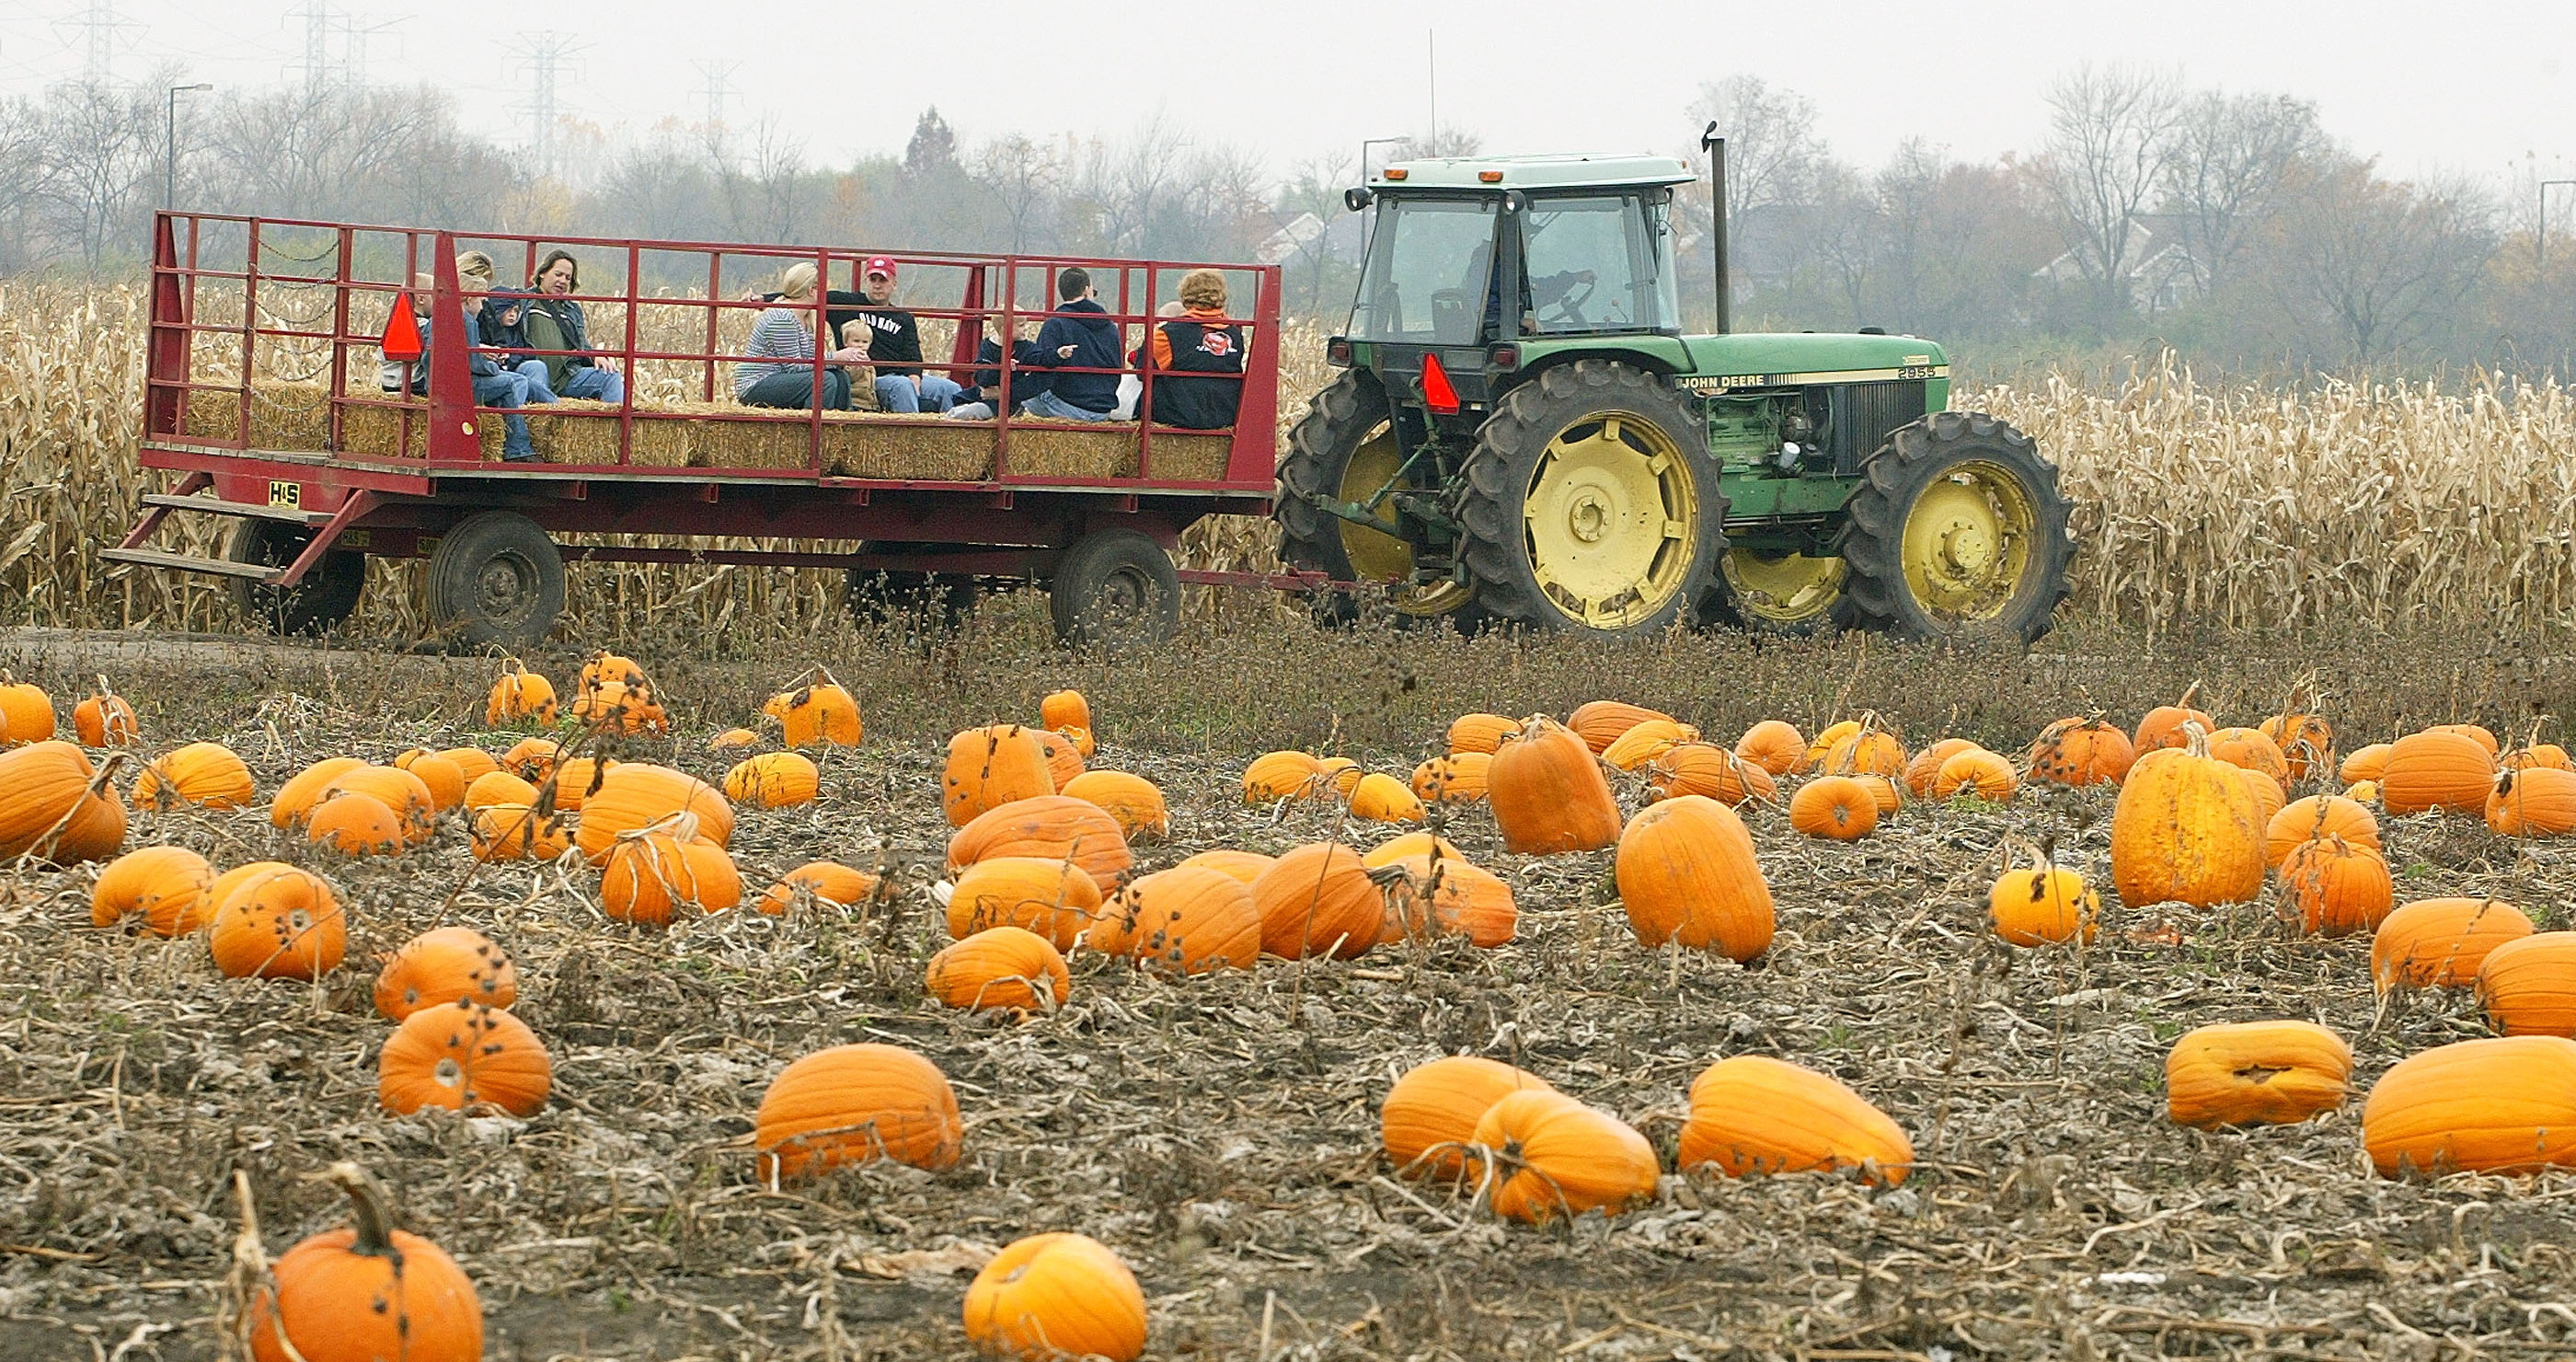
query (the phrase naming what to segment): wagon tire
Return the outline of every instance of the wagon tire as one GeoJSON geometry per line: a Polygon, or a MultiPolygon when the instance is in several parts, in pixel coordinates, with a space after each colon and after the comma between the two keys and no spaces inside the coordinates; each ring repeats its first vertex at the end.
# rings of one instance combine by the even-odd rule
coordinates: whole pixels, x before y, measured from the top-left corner
{"type": "Polygon", "coordinates": [[[447,530],[439,539],[428,564],[428,605],[431,622],[441,634],[469,648],[528,648],[539,644],[551,633],[564,608],[566,581],[561,553],[543,528],[517,512],[494,510],[471,515],[447,530]]]}
{"type": "MultiPolygon", "coordinates": [[[[293,589],[245,579],[231,579],[229,592],[245,620],[281,635],[317,635],[329,633],[345,622],[361,602],[366,580],[366,557],[359,552],[331,549],[293,589]]],[[[227,543],[226,558],[236,563],[281,567],[291,564],[311,541],[313,531],[277,521],[247,518],[237,525],[227,543]]]]}
{"type": "Polygon", "coordinates": [[[1115,529],[1088,533],[1062,554],[1049,585],[1050,617],[1059,640],[1071,646],[1112,652],[1156,646],[1172,637],[1179,627],[1180,585],[1177,569],[1162,544],[1135,530],[1115,529]]]}

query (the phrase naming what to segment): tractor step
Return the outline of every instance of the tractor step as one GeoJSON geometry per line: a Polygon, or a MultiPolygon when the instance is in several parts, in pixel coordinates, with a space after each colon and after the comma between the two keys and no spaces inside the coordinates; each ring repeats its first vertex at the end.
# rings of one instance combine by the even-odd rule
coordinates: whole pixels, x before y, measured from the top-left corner
{"type": "Polygon", "coordinates": [[[266,565],[242,563],[139,548],[110,547],[96,550],[94,555],[104,561],[241,578],[263,582],[273,582],[283,575],[284,569],[266,565]]]}
{"type": "Polygon", "coordinates": [[[205,496],[150,493],[140,498],[142,505],[176,510],[199,511],[221,516],[270,520],[311,526],[327,523],[332,517],[330,512],[247,502],[227,501],[205,496]]]}

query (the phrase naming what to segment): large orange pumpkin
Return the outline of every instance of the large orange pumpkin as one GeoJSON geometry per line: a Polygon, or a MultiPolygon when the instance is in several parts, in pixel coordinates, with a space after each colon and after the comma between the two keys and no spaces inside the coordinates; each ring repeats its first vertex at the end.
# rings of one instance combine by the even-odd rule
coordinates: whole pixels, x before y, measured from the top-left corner
{"type": "Polygon", "coordinates": [[[1046,730],[1030,730],[1042,752],[1054,790],[1058,793],[1084,773],[1085,766],[1079,745],[1071,736],[1046,730]]]}
{"type": "Polygon", "coordinates": [[[398,1023],[421,1009],[462,1000],[506,1009],[516,998],[516,969],[506,953],[485,935],[469,927],[451,926],[431,930],[413,938],[388,958],[374,985],[373,1000],[379,1013],[398,1023]]]}
{"type": "Polygon", "coordinates": [[[1893,1120],[1837,1079],[1791,1063],[1756,1055],[1739,1055],[1714,1062],[1696,1078],[1689,1093],[1689,1117],[1681,1129],[1675,1164],[1680,1171],[1711,1164],[1733,1177],[1858,1167],[1869,1180],[1892,1187],[1904,1181],[1915,1159],[1910,1140],[1893,1120]]]}
{"type": "Polygon", "coordinates": [[[697,835],[722,847],[730,847],[734,824],[732,808],[719,790],[680,771],[657,765],[637,762],[617,764],[598,777],[598,786],[582,803],[575,843],[593,866],[604,866],[623,833],[639,831],[684,812],[695,817],[697,835]]]}
{"type": "Polygon", "coordinates": [[[1735,753],[1763,769],[1766,774],[1777,777],[1789,774],[1799,769],[1804,763],[1807,741],[1797,728],[1783,720],[1767,719],[1752,725],[1739,739],[1734,748],[1735,753]]]}
{"type": "Polygon", "coordinates": [[[348,789],[333,789],[316,804],[305,822],[306,838],[312,844],[348,858],[399,854],[406,846],[405,827],[397,814],[376,797],[348,789]]]}
{"type": "Polygon", "coordinates": [[[883,1043],[840,1045],[805,1056],[786,1067],[768,1087],[755,1117],[754,1145],[762,1152],[761,1171],[764,1178],[791,1179],[881,1157],[937,1171],[955,1164],[962,1150],[963,1128],[953,1088],[935,1064],[911,1051],[883,1043]]]}
{"type": "Polygon", "coordinates": [[[684,814],[669,825],[622,835],[602,870],[599,894],[602,913],[612,919],[651,926],[666,926],[683,909],[700,914],[723,912],[739,906],[743,892],[739,871],[726,848],[693,834],[693,820],[684,814]]]}
{"type": "Polygon", "coordinates": [[[1381,1137],[1389,1164],[1402,1176],[1456,1177],[1469,1166],[1467,1146],[1472,1143],[1478,1123],[1495,1102],[1518,1090],[1553,1090],[1543,1079],[1506,1063],[1474,1056],[1452,1056],[1417,1065],[1397,1079],[1381,1105],[1381,1137]]]}
{"type": "Polygon", "coordinates": [[[2329,723],[2318,715],[2293,712],[2266,718],[2258,727],[2259,731],[2274,742],[2285,761],[2289,779],[2293,782],[2305,780],[2312,771],[2332,770],[2336,765],[2333,731],[2329,723]]]}
{"type": "Polygon", "coordinates": [[[1488,770],[1488,800],[1507,850],[1516,854],[1547,855],[1596,849],[1616,844],[1621,833],[1619,810],[1593,749],[1573,732],[1542,715],[1529,718],[1497,751],[1488,770]]]}
{"type": "Polygon", "coordinates": [[[2123,902],[2134,908],[2176,900],[2198,907],[2251,900],[2260,892],[2264,876],[2262,816],[2239,769],[2210,757],[2196,746],[2148,750],[2131,768],[2115,804],[2111,838],[2112,879],[2123,902]]]}
{"type": "Polygon", "coordinates": [[[271,824],[283,831],[300,827],[322,790],[336,777],[367,764],[357,758],[344,756],[321,759],[284,781],[271,800],[270,817],[271,824]]]}
{"type": "Polygon", "coordinates": [[[1659,753],[1648,765],[1650,785],[1657,800],[1684,795],[1702,795],[1735,808],[1754,801],[1768,802],[1777,798],[1776,781],[1761,765],[1737,753],[1708,744],[1680,744],[1659,753]]]}
{"type": "Polygon", "coordinates": [[[994,927],[1008,925],[1033,931],[1062,950],[1070,949],[1101,915],[1104,894],[1095,880],[1076,863],[1035,857],[1001,856],[981,859],[956,876],[946,909],[946,923],[952,939],[961,940],[994,927]]]}
{"type": "Polygon", "coordinates": [[[1464,935],[1478,948],[1494,949],[1513,940],[1517,932],[1517,905],[1509,883],[1459,857],[1416,854],[1396,863],[1406,874],[1387,892],[1390,915],[1390,937],[1397,929],[1410,936],[1464,935]]]}
{"type": "Polygon", "coordinates": [[[868,902],[880,896],[882,885],[880,877],[837,862],[819,861],[806,863],[784,874],[755,904],[760,912],[774,916],[787,914],[793,907],[824,904],[845,908],[868,902]]]}
{"type": "Polygon", "coordinates": [[[1806,836],[1851,842],[1866,835],[1876,827],[1879,811],[1874,794],[1855,777],[1828,775],[1809,780],[1792,797],[1788,810],[1792,828],[1806,836]]]}
{"type": "Polygon", "coordinates": [[[1095,770],[1082,773],[1062,787],[1061,794],[1096,805],[1116,820],[1124,837],[1132,843],[1142,837],[1162,837],[1170,834],[1171,822],[1166,802],[1160,789],[1144,777],[1120,771],[1095,770]]]}
{"type": "Polygon", "coordinates": [[[1486,753],[1462,752],[1427,759],[1416,767],[1409,783],[1416,796],[1425,802],[1459,804],[1481,801],[1487,797],[1491,755],[1486,753]]]}
{"type": "Polygon", "coordinates": [[[380,1104],[388,1111],[403,1116],[430,1107],[467,1111],[487,1105],[525,1119],[544,1107],[551,1090],[552,1064],[544,1045],[526,1024],[502,1009],[462,998],[417,1009],[401,1022],[378,1056],[380,1104]]]}
{"type": "Polygon", "coordinates": [[[2352,845],[2381,850],[2381,836],[2375,817],[2367,806],[2344,796],[2324,794],[2306,796],[2288,804],[2267,822],[2265,834],[2265,855],[2267,863],[2276,867],[2302,842],[2337,835],[2352,845]]]}
{"type": "Polygon", "coordinates": [[[22,746],[51,739],[56,735],[57,721],[51,696],[41,688],[29,683],[19,682],[8,672],[0,670],[0,746],[22,746]]]}
{"type": "Polygon", "coordinates": [[[1951,737],[1938,740],[1909,759],[1902,778],[1908,790],[1917,798],[1933,798],[1933,782],[1942,764],[1952,756],[1978,748],[1978,744],[1967,738],[1951,737]]]}
{"type": "Polygon", "coordinates": [[[2209,713],[2191,707],[2191,699],[2199,687],[2195,681],[2174,704],[2154,707],[2142,719],[2133,739],[2134,750],[2141,757],[2153,750],[2186,746],[2186,725],[2197,724],[2203,734],[2214,732],[2220,727],[2209,713]]]}
{"type": "Polygon", "coordinates": [[[537,801],[539,792],[536,786],[505,770],[496,769],[475,778],[467,787],[463,806],[471,813],[497,805],[512,805],[531,808],[537,801]]]}
{"type": "Polygon", "coordinates": [[[1620,736],[1640,724],[1651,721],[1676,722],[1675,717],[1661,711],[1616,701],[1598,700],[1579,706],[1569,715],[1566,725],[1596,754],[1603,752],[1620,736]]]}
{"type": "Polygon", "coordinates": [[[1685,796],[1652,804],[1634,819],[1620,838],[1614,878],[1638,942],[1652,948],[1675,940],[1689,949],[1716,951],[1740,962],[1754,959],[1768,949],[1776,926],[1773,902],[1744,822],[1721,803],[1698,796],[1685,796]]]}
{"type": "Polygon", "coordinates": [[[1651,1145],[1627,1123],[1548,1088],[1524,1089],[1506,1094],[1485,1111],[1469,1142],[1491,1173],[1490,1206],[1496,1214],[1537,1224],[1603,1207],[1614,1212],[1632,1200],[1653,1196],[1661,1169],[1651,1145]]]}
{"type": "Polygon", "coordinates": [[[2044,856],[2036,866],[2004,872],[1989,891],[1989,919],[1998,937],[2013,946],[2032,947],[2076,941],[2089,942],[2098,931],[2099,897],[2079,872],[2058,866],[2044,856]]]}
{"type": "Polygon", "coordinates": [[[1112,891],[1123,880],[1133,858],[1118,824],[1106,811],[1084,800],[1053,794],[1013,802],[988,811],[951,835],[947,864],[953,874],[984,858],[1018,856],[1070,862],[1083,869],[1104,892],[1112,891]]]}
{"type": "Polygon", "coordinates": [[[135,713],[127,701],[107,690],[102,677],[98,689],[75,706],[73,715],[75,731],[82,745],[91,748],[136,746],[140,741],[139,727],[135,713]]]}
{"type": "Polygon", "coordinates": [[[333,1164],[325,1175],[353,1201],[355,1228],[326,1231],[298,1243],[275,1261],[270,1275],[274,1288],[263,1286],[252,1295],[242,1326],[255,1362],[391,1362],[480,1362],[484,1355],[482,1312],[471,1281],[451,1258],[430,1241],[393,1227],[383,1191],[356,1164],[333,1164]]]}
{"type": "Polygon", "coordinates": [[[1665,720],[1649,720],[1629,728],[1600,753],[1604,762],[1620,771],[1637,771],[1658,754],[1676,745],[1700,741],[1697,728],[1665,720]]]}
{"type": "Polygon", "coordinates": [[[132,792],[137,807],[150,809],[173,808],[184,805],[223,810],[247,806],[255,796],[254,781],[245,763],[236,753],[216,742],[189,743],[145,764],[132,792]]]}
{"type": "Polygon", "coordinates": [[[2207,1025],[2182,1036],[2169,1053],[2166,1065],[2169,1119],[2180,1125],[2204,1128],[2232,1125],[2296,1123],[2344,1104],[2353,1059],[2349,1046],[2336,1034],[2311,1022],[2283,1020],[2207,1025]]]}
{"type": "Polygon", "coordinates": [[[2393,743],[2380,784],[2380,801],[2390,814],[2402,816],[2434,810],[2483,815],[2494,778],[2492,753],[2466,734],[2436,729],[2409,735],[2393,743]]]}
{"type": "Polygon", "coordinates": [[[781,722],[783,742],[792,748],[820,745],[852,747],[860,744],[864,731],[861,712],[852,694],[838,684],[829,680],[773,696],[763,711],[781,722]]]}
{"type": "Polygon", "coordinates": [[[728,771],[723,784],[724,792],[732,801],[761,809],[796,807],[814,802],[819,793],[820,771],[812,760],[795,751],[757,754],[740,762],[728,771]]]}
{"type": "Polygon", "coordinates": [[[2257,729],[2235,727],[2217,730],[2208,736],[2209,755],[2239,768],[2256,772],[2274,780],[2286,794],[2290,777],[2286,760],[2275,742],[2257,729]]]}
{"type": "Polygon", "coordinates": [[[1445,738],[1451,753],[1476,753],[1490,755],[1497,751],[1502,740],[1518,730],[1519,722],[1506,716],[1482,713],[1470,713],[1452,721],[1445,738]]]}
{"type": "Polygon", "coordinates": [[[2399,987],[2467,987],[2473,985],[2488,954],[2506,943],[2534,935],[2534,924],[2516,905],[2493,899],[2453,897],[2412,901],[2393,910],[2378,924],[2373,940],[2372,972],[2375,985],[2382,990],[2399,987]]]}
{"type": "Polygon", "coordinates": [[[476,860],[486,862],[534,861],[553,862],[572,848],[572,837],[562,815],[545,816],[529,805],[494,804],[475,810],[469,820],[471,853],[476,860]]]}
{"type": "Polygon", "coordinates": [[[2018,787],[2018,778],[2007,758],[1986,749],[1972,748],[1948,757],[1936,772],[1932,785],[1932,797],[1945,799],[1964,794],[1995,802],[2011,800],[2018,787]]]}
{"type": "Polygon", "coordinates": [[[2339,764],[2338,775],[2345,783],[2376,782],[2384,777],[2387,760],[2393,749],[2392,744],[2378,743],[2364,746],[2346,755],[2339,764]]]}
{"type": "Polygon", "coordinates": [[[2576,1041],[2552,1036],[2528,1035],[2458,1042],[2414,1054],[2388,1070],[2373,1087],[2363,1109],[2363,1143],[2378,1172],[2389,1177],[2463,1170],[2496,1173],[2528,1173],[2576,1166],[2576,1041]]]}
{"type": "Polygon", "coordinates": [[[1351,817],[1356,821],[1383,823],[1419,823],[1425,821],[1427,813],[1424,803],[1406,784],[1387,774],[1374,772],[1363,775],[1350,793],[1348,806],[1351,817]]]}
{"type": "Polygon", "coordinates": [[[1019,927],[1006,925],[988,928],[958,940],[933,955],[925,971],[925,992],[948,1007],[974,1011],[1003,1008],[1027,1011],[1051,1011],[1069,998],[1071,981],[1063,956],[1049,940],[1019,927]]]}
{"type": "Polygon", "coordinates": [[[2552,931],[2498,944],[2486,954],[2477,974],[2478,996],[2496,1030],[2507,1035],[2547,1035],[2576,1038],[2576,931],[2552,931]]]}
{"type": "Polygon", "coordinates": [[[2303,842],[2284,859],[2280,868],[2282,891],[2289,907],[2294,907],[2305,930],[2333,938],[2374,929],[2389,913],[2393,903],[2393,881],[2379,852],[2331,837],[2303,842]]]}
{"type": "Polygon", "coordinates": [[[1275,858],[1258,853],[1229,849],[1217,849],[1196,854],[1181,862],[1181,866],[1193,866],[1216,870],[1233,878],[1247,887],[1274,863],[1275,858]]]}
{"type": "Polygon", "coordinates": [[[1328,785],[1320,759],[1302,751],[1282,750],[1267,753],[1253,760],[1247,767],[1242,778],[1245,802],[1252,804],[1267,804],[1281,799],[1310,797],[1328,785]]]}
{"type": "Polygon", "coordinates": [[[1146,968],[1191,975],[1227,968],[1252,968],[1261,952],[1263,921],[1247,881],[1194,859],[1171,869],[1131,880],[1103,910],[1100,919],[1083,936],[1084,945],[1108,955],[1130,958],[1146,968]]]}
{"type": "Polygon", "coordinates": [[[228,884],[221,883],[209,936],[214,962],[225,976],[313,980],[339,966],[345,949],[346,920],[329,885],[314,874],[289,866],[269,863],[228,884]]]}
{"type": "Polygon", "coordinates": [[[494,682],[488,694],[484,717],[486,728],[497,729],[524,722],[538,728],[552,727],[557,715],[558,701],[555,689],[545,676],[527,670],[517,658],[504,658],[502,673],[494,682]]]}
{"type": "Polygon", "coordinates": [[[436,810],[443,813],[462,804],[469,780],[462,768],[442,754],[423,749],[411,749],[396,756],[391,764],[420,778],[429,790],[436,810]]]}
{"type": "Polygon", "coordinates": [[[1086,697],[1079,690],[1066,689],[1052,692],[1042,698],[1040,705],[1041,725],[1046,729],[1060,733],[1076,728],[1089,731],[1094,729],[1092,713],[1086,697]]]}
{"type": "Polygon", "coordinates": [[[212,906],[207,900],[214,874],[204,857],[191,849],[167,845],[142,848],[124,855],[103,868],[92,892],[93,925],[104,928],[126,926],[158,937],[175,937],[197,931],[211,916],[212,906]]]}
{"type": "Polygon", "coordinates": [[[1863,730],[1838,740],[1827,752],[1818,766],[1827,774],[1852,775],[1878,775],[1902,778],[1909,760],[1900,738],[1894,733],[1866,724],[1863,730]]]}
{"type": "Polygon", "coordinates": [[[2488,797],[2485,814],[2489,828],[2500,835],[2533,837],[2562,836],[2576,832],[2576,771],[2534,765],[2500,772],[2488,797]]]}
{"type": "Polygon", "coordinates": [[[2032,779],[2071,786],[2120,783],[2134,762],[2137,750],[2129,734],[2097,716],[2092,718],[2065,718],[2053,722],[2043,729],[2027,755],[2032,779]]]}
{"type": "Polygon", "coordinates": [[[1057,793],[1058,787],[1037,732],[1017,725],[997,725],[963,730],[951,738],[942,781],[944,807],[951,827],[962,827],[989,810],[1013,802],[1057,793]]]}
{"type": "Polygon", "coordinates": [[[1384,927],[1385,907],[1382,893],[1358,853],[1337,843],[1309,843],[1280,856],[1249,888],[1254,905],[1262,918],[1262,953],[1289,959],[1327,953],[1346,960],[1364,954],[1377,943],[1384,927]]]}
{"type": "Polygon", "coordinates": [[[437,806],[428,786],[418,775],[389,766],[361,765],[339,773],[322,785],[306,815],[307,821],[322,802],[341,792],[365,795],[381,803],[393,814],[406,844],[427,843],[435,834],[437,806]]]}
{"type": "Polygon", "coordinates": [[[1078,1233],[1052,1232],[1030,1236],[1008,1245],[978,1272],[964,1296],[963,1315],[967,1339],[983,1355],[1042,1362],[1063,1358],[1101,1358],[1111,1362],[1130,1362],[1142,1354],[1147,1338],[1147,1305],[1133,1273],[1115,1253],[1097,1241],[1078,1233]]]}

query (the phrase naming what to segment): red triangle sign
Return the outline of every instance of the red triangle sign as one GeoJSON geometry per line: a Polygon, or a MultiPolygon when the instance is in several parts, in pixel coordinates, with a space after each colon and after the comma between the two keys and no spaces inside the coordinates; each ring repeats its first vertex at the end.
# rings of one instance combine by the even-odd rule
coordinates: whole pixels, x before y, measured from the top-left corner
{"type": "Polygon", "coordinates": [[[379,350],[386,359],[407,362],[419,359],[424,351],[420,331],[412,307],[411,293],[404,291],[397,295],[393,309],[380,339],[379,350]]]}

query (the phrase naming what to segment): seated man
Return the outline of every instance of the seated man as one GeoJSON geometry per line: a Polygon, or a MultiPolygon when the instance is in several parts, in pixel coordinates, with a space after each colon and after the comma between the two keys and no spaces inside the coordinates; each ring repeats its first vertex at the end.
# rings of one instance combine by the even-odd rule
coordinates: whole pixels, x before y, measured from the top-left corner
{"type": "Polygon", "coordinates": [[[1016,339],[1016,321],[1010,329],[1011,371],[1006,377],[1000,366],[1004,349],[1002,322],[998,316],[988,319],[997,331],[979,343],[974,387],[962,390],[956,403],[946,414],[953,420],[993,420],[1000,405],[1001,391],[1007,378],[1011,410],[1016,414],[1033,398],[1047,390],[1048,376],[1036,358],[1040,352],[1036,342],[1016,339]]]}
{"type": "Polygon", "coordinates": [[[1038,366],[1057,371],[1048,376],[1049,390],[1030,399],[1025,406],[1026,414],[1043,418],[1087,422],[1109,421],[1116,406],[1121,355],[1119,330],[1099,304],[1087,270],[1070,266],[1058,275],[1059,306],[1042,325],[1036,342],[1038,366]]]}
{"type": "Polygon", "coordinates": [[[892,413],[948,412],[962,390],[952,379],[923,372],[918,329],[913,314],[892,305],[896,284],[896,264],[889,257],[879,256],[865,260],[857,319],[869,329],[868,355],[876,367],[876,388],[880,409],[892,413]]]}
{"type": "Polygon", "coordinates": [[[533,293],[522,322],[531,350],[567,352],[540,356],[547,370],[547,387],[557,396],[622,404],[625,392],[622,376],[600,364],[589,351],[580,304],[567,296],[578,288],[578,264],[568,252],[558,249],[547,253],[530,285],[533,293]]]}
{"type": "Polygon", "coordinates": [[[1213,269],[1191,270],[1180,283],[1182,315],[1155,324],[1149,343],[1153,379],[1140,404],[1139,418],[1175,428],[1199,430],[1223,429],[1233,426],[1243,391],[1241,378],[1183,376],[1208,374],[1241,375],[1244,371],[1245,342],[1242,327],[1224,321],[1228,292],[1222,275],[1213,269]]]}

